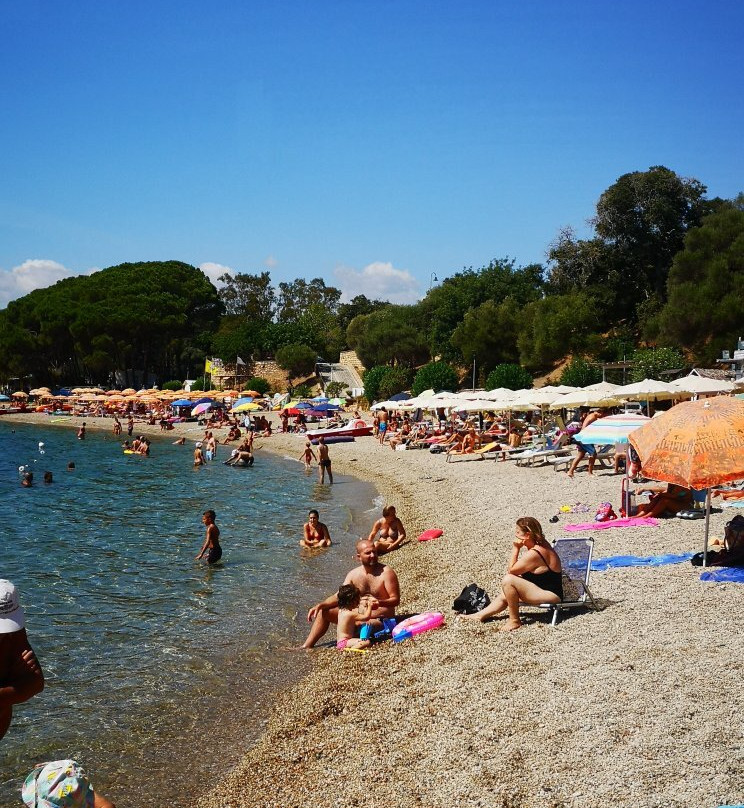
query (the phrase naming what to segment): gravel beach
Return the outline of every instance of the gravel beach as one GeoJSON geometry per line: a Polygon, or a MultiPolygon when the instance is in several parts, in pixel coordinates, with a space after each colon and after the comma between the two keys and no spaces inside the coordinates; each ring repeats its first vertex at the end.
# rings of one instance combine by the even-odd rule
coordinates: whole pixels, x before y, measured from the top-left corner
{"type": "MultiPolygon", "coordinates": [[[[367,437],[352,443],[329,446],[335,474],[350,474],[373,482],[388,503],[395,505],[412,541],[384,558],[400,575],[403,613],[444,610],[447,626],[398,645],[385,644],[364,655],[332,651],[333,629],[312,652],[313,670],[296,689],[280,695],[263,736],[231,774],[195,801],[198,808],[389,806],[537,808],[603,808],[609,805],[648,808],[733,805],[744,802],[744,724],[741,713],[741,683],[744,676],[744,625],[741,584],[700,582],[700,570],[687,563],[651,568],[622,568],[592,575],[592,590],[603,609],[569,613],[553,628],[545,611],[524,609],[522,630],[501,634],[502,618],[482,625],[456,621],[450,606],[462,587],[474,581],[495,596],[510,551],[515,519],[526,514],[540,519],[548,539],[569,535],[561,526],[591,520],[600,501],[620,502],[620,477],[598,467],[593,478],[580,470],[573,481],[550,468],[524,468],[491,460],[445,463],[445,457],[422,451],[395,452],[367,437]],[[588,503],[590,513],[562,514],[557,525],[548,521],[563,504],[588,503]],[[415,535],[434,526],[445,531],[436,541],[416,543],[415,535]]],[[[669,518],[652,527],[588,531],[595,539],[595,557],[689,552],[702,549],[703,523],[669,518]]],[[[297,458],[303,446],[301,437],[277,435],[263,441],[263,450],[297,458]]],[[[723,536],[723,526],[738,511],[728,510],[711,516],[711,536],[723,536]]],[[[198,438],[204,431],[190,423],[169,434],[198,438]]],[[[46,416],[4,416],[4,420],[49,423],[46,416]]],[[[111,421],[87,418],[88,428],[110,428],[111,421]]],[[[311,604],[298,604],[300,621],[311,604]]],[[[235,722],[240,721],[241,704],[235,703],[235,722]]]]}

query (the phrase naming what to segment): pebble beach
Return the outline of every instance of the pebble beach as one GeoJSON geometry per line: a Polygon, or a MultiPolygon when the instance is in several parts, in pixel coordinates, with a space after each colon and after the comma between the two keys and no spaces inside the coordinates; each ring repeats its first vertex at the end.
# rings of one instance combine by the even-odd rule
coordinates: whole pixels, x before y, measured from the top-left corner
{"type": "MultiPolygon", "coordinates": [[[[395,505],[411,541],[384,558],[399,574],[402,596],[400,612],[444,611],[446,626],[395,646],[387,643],[364,654],[336,652],[333,631],[311,652],[312,672],[293,689],[278,696],[264,734],[233,772],[196,799],[197,808],[392,806],[531,808],[604,808],[609,805],[648,808],[733,805],[744,802],[744,731],[739,698],[744,667],[744,624],[740,584],[700,582],[700,569],[686,563],[644,568],[619,568],[592,574],[591,588],[602,609],[569,613],[553,628],[545,611],[525,608],[520,631],[501,633],[502,618],[480,625],[456,620],[451,603],[464,586],[474,581],[495,596],[509,555],[516,518],[528,515],[539,519],[549,540],[566,535],[565,524],[591,521],[600,501],[619,504],[621,479],[609,469],[579,470],[573,480],[549,467],[527,468],[491,460],[450,463],[423,450],[396,452],[368,437],[329,447],[335,474],[349,474],[374,483],[386,502],[395,505]],[[548,522],[562,505],[588,503],[590,512],[561,514],[558,524],[548,522]],[[419,544],[414,537],[432,526],[444,530],[442,538],[419,544]]],[[[595,538],[595,557],[694,552],[702,549],[703,522],[665,519],[658,526],[586,531],[595,538]]],[[[278,434],[263,440],[255,465],[266,451],[297,458],[303,444],[300,436],[278,434]]],[[[725,510],[711,516],[711,536],[723,536],[724,525],[737,511],[725,510]]],[[[196,424],[182,424],[169,434],[196,440],[204,433],[196,424]]],[[[21,415],[4,418],[46,424],[47,416],[21,415]]],[[[87,427],[111,429],[109,419],[90,419],[87,427]]],[[[300,621],[311,604],[297,604],[300,621]]],[[[83,419],[69,418],[64,428],[74,428],[83,419]]],[[[235,703],[235,721],[240,722],[241,704],[235,703]]]]}

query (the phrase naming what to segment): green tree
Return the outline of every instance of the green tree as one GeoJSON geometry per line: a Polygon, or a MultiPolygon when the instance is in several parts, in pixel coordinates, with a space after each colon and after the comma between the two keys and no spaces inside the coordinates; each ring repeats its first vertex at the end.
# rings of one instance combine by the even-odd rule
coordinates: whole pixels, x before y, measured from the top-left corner
{"type": "Polygon", "coordinates": [[[204,391],[210,389],[208,381],[205,376],[200,376],[192,383],[190,387],[191,391],[204,391]]]}
{"type": "Polygon", "coordinates": [[[392,396],[405,390],[409,387],[411,380],[411,373],[410,369],[398,366],[387,368],[385,374],[380,381],[379,394],[381,399],[388,399],[392,396]]]}
{"type": "Polygon", "coordinates": [[[417,321],[420,313],[414,306],[397,306],[389,305],[368,315],[361,315],[352,320],[347,330],[347,342],[357,353],[363,364],[367,367],[398,364],[408,367],[413,367],[427,360],[429,355],[425,334],[417,321]]]}
{"type": "Polygon", "coordinates": [[[640,381],[647,378],[662,380],[664,371],[681,370],[685,368],[687,364],[683,355],[677,348],[660,348],[656,349],[637,349],[632,358],[634,365],[630,372],[631,382],[640,381]]]}
{"type": "Polygon", "coordinates": [[[527,370],[518,364],[510,363],[505,363],[494,368],[488,376],[486,382],[486,388],[489,390],[500,388],[504,388],[513,390],[528,389],[532,388],[533,384],[533,379],[527,370]]]}
{"type": "Polygon", "coordinates": [[[575,356],[563,370],[560,379],[560,384],[569,386],[580,387],[585,387],[596,383],[602,381],[602,372],[600,366],[596,363],[588,361],[585,357],[575,356]]]}
{"type": "Polygon", "coordinates": [[[270,391],[271,386],[268,380],[263,377],[251,377],[243,386],[243,390],[252,390],[264,395],[270,391]]]}
{"type": "Polygon", "coordinates": [[[465,360],[475,360],[482,373],[486,374],[498,364],[515,360],[518,356],[517,339],[520,311],[514,298],[507,297],[503,302],[498,304],[490,300],[469,311],[462,322],[452,334],[451,341],[465,360]]]}
{"type": "Polygon", "coordinates": [[[381,400],[380,391],[380,385],[386,373],[390,370],[390,366],[374,366],[365,371],[363,378],[365,397],[371,402],[381,400]]]}
{"type": "Polygon", "coordinates": [[[334,287],[327,287],[321,278],[315,278],[309,281],[300,278],[290,282],[279,283],[278,318],[280,322],[293,322],[299,320],[304,312],[311,306],[318,305],[335,314],[341,295],[341,291],[334,287]]]}
{"type": "Polygon", "coordinates": [[[675,258],[668,280],[668,300],[655,322],[648,323],[647,336],[657,336],[660,345],[688,347],[700,363],[713,363],[723,350],[735,346],[744,329],[744,195],[740,195],[737,199],[707,217],[700,228],[690,231],[686,236],[684,248],[675,258]]]}
{"type": "Polygon", "coordinates": [[[170,390],[175,391],[183,389],[183,382],[175,380],[171,380],[173,381],[168,381],[162,384],[161,387],[162,390],[170,390]]]}
{"type": "Polygon", "coordinates": [[[457,373],[453,367],[444,361],[435,361],[427,364],[420,368],[415,376],[411,390],[415,397],[427,389],[432,389],[436,392],[447,390],[454,391],[458,385],[458,377],[457,373]]]}
{"type": "Polygon", "coordinates": [[[345,333],[348,326],[353,319],[358,316],[371,313],[390,304],[386,301],[374,300],[370,300],[364,295],[357,295],[347,303],[340,303],[338,307],[338,325],[345,333]]]}
{"type": "Polygon", "coordinates": [[[228,315],[238,315],[245,318],[254,323],[267,323],[273,319],[276,303],[276,293],[271,284],[269,271],[258,274],[241,273],[234,275],[224,274],[218,280],[223,284],[219,291],[219,296],[228,315]]]}
{"type": "Polygon", "coordinates": [[[301,376],[307,376],[314,370],[316,361],[316,353],[308,345],[298,344],[293,344],[284,346],[277,350],[275,358],[277,363],[282,369],[286,370],[291,379],[301,376]]]}
{"type": "Polygon", "coordinates": [[[325,387],[325,395],[330,398],[340,397],[344,390],[345,385],[340,382],[336,381],[330,381],[325,387]]]}

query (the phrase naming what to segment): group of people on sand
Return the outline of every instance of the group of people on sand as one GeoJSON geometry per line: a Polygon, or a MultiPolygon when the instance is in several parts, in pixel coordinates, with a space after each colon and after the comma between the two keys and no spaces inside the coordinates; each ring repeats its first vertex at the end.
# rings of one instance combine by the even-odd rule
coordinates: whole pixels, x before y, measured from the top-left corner
{"type": "MultiPolygon", "coordinates": [[[[405,532],[391,505],[383,513],[383,518],[377,521],[370,536],[357,542],[356,551],[359,565],[350,571],[338,591],[309,608],[307,618],[311,628],[302,648],[312,648],[325,634],[333,623],[337,625],[336,647],[340,650],[366,649],[373,641],[368,637],[383,628],[383,619],[393,618],[400,601],[400,587],[397,575],[392,568],[379,560],[380,555],[395,548],[390,544],[386,545],[373,537],[391,529],[404,537],[405,532]],[[370,628],[362,632],[365,625],[370,628]]],[[[509,617],[501,630],[512,631],[522,626],[519,614],[520,605],[558,604],[563,598],[563,584],[560,558],[546,539],[540,524],[533,516],[517,519],[511,553],[506,572],[501,581],[501,593],[487,607],[471,615],[462,615],[465,619],[483,622],[506,612],[509,617]]],[[[328,534],[321,531],[317,520],[313,529],[318,536],[328,534]]]]}
{"type": "MultiPolygon", "coordinates": [[[[12,721],[14,707],[29,700],[44,689],[44,677],[41,666],[30,644],[25,627],[25,616],[17,589],[11,581],[0,578],[0,740],[6,735],[12,721]]],[[[22,790],[22,800],[28,808],[64,808],[75,806],[90,808],[115,808],[112,802],[94,791],[84,770],[74,760],[56,760],[37,765],[26,778],[22,790]]]]}

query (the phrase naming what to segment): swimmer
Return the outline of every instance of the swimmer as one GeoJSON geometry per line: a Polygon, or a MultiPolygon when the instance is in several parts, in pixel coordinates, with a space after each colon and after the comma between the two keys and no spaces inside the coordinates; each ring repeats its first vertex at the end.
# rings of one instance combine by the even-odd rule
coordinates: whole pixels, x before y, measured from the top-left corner
{"type": "Polygon", "coordinates": [[[33,483],[33,473],[27,470],[23,475],[21,482],[21,487],[32,487],[33,483]]]}
{"type": "Polygon", "coordinates": [[[80,440],[84,440],[86,435],[86,424],[87,423],[83,422],[80,427],[77,433],[77,438],[80,440]]]}
{"type": "Polygon", "coordinates": [[[202,443],[198,441],[195,445],[194,454],[194,463],[193,463],[195,467],[202,466],[206,464],[206,460],[202,451],[202,443]]]}
{"type": "Polygon", "coordinates": [[[206,555],[206,562],[210,565],[219,561],[222,555],[222,549],[219,542],[220,532],[215,522],[216,515],[214,510],[208,510],[203,513],[202,522],[206,527],[206,535],[204,543],[199,554],[197,555],[196,560],[200,560],[206,555]]]}
{"type": "Polygon", "coordinates": [[[51,471],[45,471],[43,477],[43,481],[45,484],[49,484],[53,482],[53,476],[51,471]]]}
{"type": "Polygon", "coordinates": [[[311,442],[308,439],[305,444],[305,447],[303,452],[298,459],[302,462],[304,462],[305,468],[308,471],[311,467],[311,461],[317,459],[313,451],[311,442]]]}
{"type": "Polygon", "coordinates": [[[185,444],[186,438],[185,437],[181,437],[174,441],[172,445],[183,445],[185,444]]]}
{"type": "Polygon", "coordinates": [[[308,514],[308,521],[304,526],[304,536],[300,543],[300,545],[308,549],[317,549],[331,546],[331,540],[327,526],[319,521],[319,512],[315,509],[311,509],[308,514]]]}
{"type": "Polygon", "coordinates": [[[70,461],[67,465],[67,471],[74,471],[76,467],[74,462],[70,461]]]}

